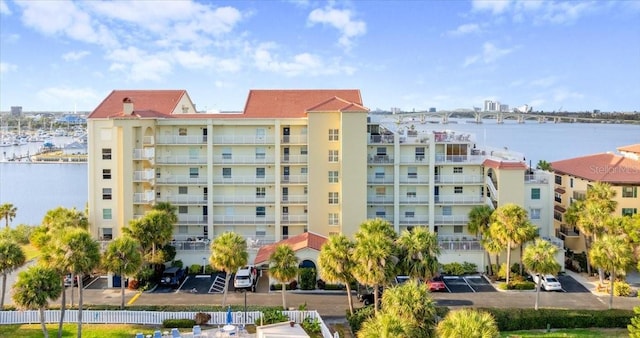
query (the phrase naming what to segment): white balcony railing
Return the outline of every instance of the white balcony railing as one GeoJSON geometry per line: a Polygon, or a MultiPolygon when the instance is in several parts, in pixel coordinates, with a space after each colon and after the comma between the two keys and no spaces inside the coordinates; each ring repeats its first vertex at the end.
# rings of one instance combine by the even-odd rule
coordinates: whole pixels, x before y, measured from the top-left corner
{"type": "Polygon", "coordinates": [[[406,174],[408,175],[401,175],[399,181],[404,184],[408,183],[411,184],[425,184],[429,182],[429,177],[430,176],[426,175],[406,174]]]}
{"type": "Polygon", "coordinates": [[[419,215],[409,216],[405,214],[400,216],[400,224],[406,225],[411,224],[409,225],[424,224],[424,225],[428,224],[428,215],[419,215]]]}
{"type": "Polygon", "coordinates": [[[298,164],[301,163],[308,163],[308,155],[281,155],[281,162],[284,163],[298,164]]]}
{"type": "Polygon", "coordinates": [[[427,156],[426,158],[425,155],[404,155],[400,157],[400,163],[407,164],[407,163],[412,164],[410,163],[421,164],[428,164],[429,160],[427,156]]]}
{"type": "Polygon", "coordinates": [[[307,144],[308,142],[308,136],[306,135],[281,135],[281,143],[286,144],[307,144]]]}
{"type": "Polygon", "coordinates": [[[383,175],[378,174],[374,175],[368,175],[367,181],[368,183],[377,184],[382,184],[393,183],[394,179],[393,175],[383,175]]]}
{"type": "Polygon", "coordinates": [[[392,204],[394,201],[394,195],[374,195],[372,196],[368,196],[367,202],[370,204],[392,204]]]}
{"type": "Polygon", "coordinates": [[[192,195],[187,194],[183,195],[176,195],[164,196],[157,198],[157,202],[168,202],[173,204],[192,205],[201,205],[207,203],[207,197],[201,194],[199,195],[192,195]]]}
{"type": "Polygon", "coordinates": [[[242,135],[217,135],[213,137],[213,143],[216,144],[274,144],[274,137],[272,136],[242,135]]]}
{"type": "Polygon", "coordinates": [[[282,175],[281,178],[281,182],[284,183],[307,183],[308,179],[308,175],[282,175]]]}
{"type": "Polygon", "coordinates": [[[155,198],[155,192],[154,190],[150,190],[140,193],[134,193],[133,199],[135,204],[145,204],[153,202],[155,198]]]}
{"type": "Polygon", "coordinates": [[[308,221],[308,216],[306,215],[300,215],[282,214],[281,217],[281,223],[289,224],[294,223],[307,223],[308,221]]]}
{"type": "Polygon", "coordinates": [[[272,215],[261,216],[249,215],[213,215],[213,223],[216,224],[271,224],[275,223],[275,217],[272,215]]]}
{"type": "Polygon", "coordinates": [[[214,178],[213,181],[214,184],[267,184],[271,183],[271,184],[275,183],[275,177],[272,175],[268,175],[263,177],[232,175],[234,176],[223,177],[225,176],[220,177],[220,176],[214,178]]]}
{"type": "Polygon", "coordinates": [[[438,204],[479,204],[483,203],[483,196],[459,195],[435,195],[435,202],[438,204]]]}
{"type": "Polygon", "coordinates": [[[225,154],[221,155],[217,155],[213,156],[213,162],[216,164],[273,164],[275,160],[274,156],[270,156],[240,155],[225,154]]]}
{"type": "Polygon", "coordinates": [[[497,201],[498,199],[498,191],[494,185],[494,184],[491,178],[487,176],[485,179],[486,186],[488,187],[490,195],[492,200],[497,201]]]}
{"type": "Polygon", "coordinates": [[[263,196],[256,196],[255,194],[247,195],[216,195],[211,196],[214,204],[271,204],[275,203],[274,197],[265,195],[263,196]]]}
{"type": "Polygon", "coordinates": [[[308,196],[306,195],[282,195],[281,198],[281,202],[284,204],[303,204],[308,202],[308,196]]]}
{"type": "Polygon", "coordinates": [[[368,158],[368,163],[372,163],[389,164],[394,162],[394,157],[391,155],[369,155],[368,158]]]}
{"type": "Polygon", "coordinates": [[[202,156],[180,155],[173,156],[158,156],[155,161],[159,164],[207,164],[207,156],[202,156]]]}
{"type": "Polygon", "coordinates": [[[136,182],[150,182],[154,180],[155,176],[155,170],[151,169],[146,169],[148,170],[138,171],[134,171],[133,176],[133,181],[136,182]]]}
{"type": "Polygon", "coordinates": [[[156,183],[159,184],[207,184],[207,177],[202,177],[200,176],[194,177],[190,175],[167,175],[156,178],[156,183]]]}
{"type": "Polygon", "coordinates": [[[435,159],[436,163],[482,163],[486,157],[479,155],[451,155],[437,154],[435,159]]]}
{"type": "Polygon", "coordinates": [[[133,154],[133,159],[136,160],[147,160],[151,161],[154,160],[155,154],[155,148],[145,148],[141,149],[134,149],[133,154]]]}
{"type": "Polygon", "coordinates": [[[368,220],[369,219],[375,219],[377,218],[385,220],[392,223],[394,222],[394,218],[393,215],[387,214],[382,215],[380,214],[371,214],[367,215],[368,220]]]}
{"type": "Polygon", "coordinates": [[[435,175],[434,179],[436,183],[441,183],[462,184],[475,184],[483,182],[483,175],[458,175],[454,174],[452,175],[435,175]]]}
{"type": "Polygon", "coordinates": [[[435,217],[434,221],[436,225],[463,225],[467,224],[469,219],[467,215],[435,215],[435,217]]]}
{"type": "Polygon", "coordinates": [[[419,203],[421,204],[428,203],[429,199],[429,195],[416,195],[410,196],[404,195],[399,198],[401,204],[414,204],[419,203]]]}
{"type": "Polygon", "coordinates": [[[206,224],[208,216],[204,215],[194,215],[178,214],[178,220],[177,224],[206,224]]]}
{"type": "Polygon", "coordinates": [[[206,136],[202,135],[161,135],[157,137],[157,143],[166,145],[173,144],[206,144],[207,140],[206,136]]]}

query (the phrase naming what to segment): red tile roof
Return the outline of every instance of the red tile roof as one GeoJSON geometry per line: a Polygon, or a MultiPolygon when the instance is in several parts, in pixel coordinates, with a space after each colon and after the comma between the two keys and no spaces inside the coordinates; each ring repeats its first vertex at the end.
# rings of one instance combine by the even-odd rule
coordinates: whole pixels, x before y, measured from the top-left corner
{"type": "Polygon", "coordinates": [[[368,111],[362,105],[362,101],[360,91],[355,89],[317,89],[313,90],[250,90],[244,111],[244,117],[253,118],[298,118],[305,117],[308,110],[312,108],[315,110],[345,110],[349,111],[352,104],[358,107],[357,111],[368,111]],[[322,105],[327,103],[327,107],[322,105]],[[324,109],[317,109],[320,107],[324,109]]]}
{"type": "Polygon", "coordinates": [[[551,163],[552,170],[557,173],[569,175],[585,179],[594,182],[601,182],[621,184],[626,184],[631,183],[636,184],[640,183],[640,161],[609,153],[602,153],[598,154],[590,155],[564,160],[556,161],[551,163]]]}
{"type": "Polygon", "coordinates": [[[133,102],[134,108],[134,117],[168,117],[175,109],[180,100],[184,95],[188,95],[185,90],[113,90],[98,106],[87,118],[104,118],[125,117],[123,113],[123,101],[128,98],[133,102]]]}
{"type": "Polygon", "coordinates": [[[527,169],[527,165],[523,162],[503,161],[499,161],[488,159],[486,159],[483,163],[483,167],[488,167],[496,169],[513,170],[523,170],[527,169]]]}
{"type": "Polygon", "coordinates": [[[305,232],[304,234],[297,235],[273,244],[261,247],[258,252],[254,261],[254,265],[260,265],[268,262],[269,258],[278,245],[284,244],[290,246],[293,251],[296,252],[302,249],[308,248],[319,251],[328,238],[311,232],[305,232]]]}
{"type": "Polygon", "coordinates": [[[619,151],[624,152],[630,152],[640,154],[640,143],[636,144],[630,145],[627,146],[623,146],[616,149],[619,151]]]}

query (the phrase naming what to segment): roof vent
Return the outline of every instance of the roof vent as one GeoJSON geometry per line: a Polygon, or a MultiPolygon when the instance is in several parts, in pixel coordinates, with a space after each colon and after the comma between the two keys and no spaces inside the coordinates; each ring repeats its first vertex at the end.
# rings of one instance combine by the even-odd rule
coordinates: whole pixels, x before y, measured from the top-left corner
{"type": "Polygon", "coordinates": [[[127,97],[126,96],[123,100],[123,114],[126,115],[130,115],[133,113],[134,109],[133,101],[131,98],[127,97]]]}

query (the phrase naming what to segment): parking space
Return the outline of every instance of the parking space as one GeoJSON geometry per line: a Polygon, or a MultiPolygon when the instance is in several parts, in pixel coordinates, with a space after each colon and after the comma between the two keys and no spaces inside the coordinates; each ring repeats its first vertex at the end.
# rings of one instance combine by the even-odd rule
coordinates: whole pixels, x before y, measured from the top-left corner
{"type": "Polygon", "coordinates": [[[562,288],[564,292],[573,293],[588,293],[590,292],[587,288],[570,276],[564,275],[559,275],[558,278],[562,286],[562,288]]]}
{"type": "Polygon", "coordinates": [[[443,280],[449,292],[454,293],[486,292],[496,292],[495,288],[481,275],[473,275],[471,276],[444,276],[443,280]]]}
{"type": "Polygon", "coordinates": [[[105,276],[100,276],[95,278],[94,278],[88,283],[86,285],[84,289],[107,289],[108,287],[108,278],[105,276]]]}
{"type": "Polygon", "coordinates": [[[486,280],[486,278],[480,275],[476,275],[472,276],[465,276],[464,278],[471,288],[477,292],[497,292],[495,288],[486,280]]]}

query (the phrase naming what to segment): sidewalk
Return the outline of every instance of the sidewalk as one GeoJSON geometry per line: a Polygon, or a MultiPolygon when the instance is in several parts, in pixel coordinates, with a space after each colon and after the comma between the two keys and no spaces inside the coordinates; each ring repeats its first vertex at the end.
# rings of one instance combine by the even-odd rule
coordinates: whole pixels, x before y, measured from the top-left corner
{"type": "MultiPolygon", "coordinates": [[[[598,291],[599,277],[596,276],[590,277],[585,273],[577,273],[570,270],[566,270],[565,273],[566,275],[571,277],[581,284],[586,288],[593,294],[600,295],[607,294],[604,292],[598,291]]],[[[626,279],[628,284],[632,287],[640,291],[640,273],[634,270],[627,273],[626,279]]]]}

